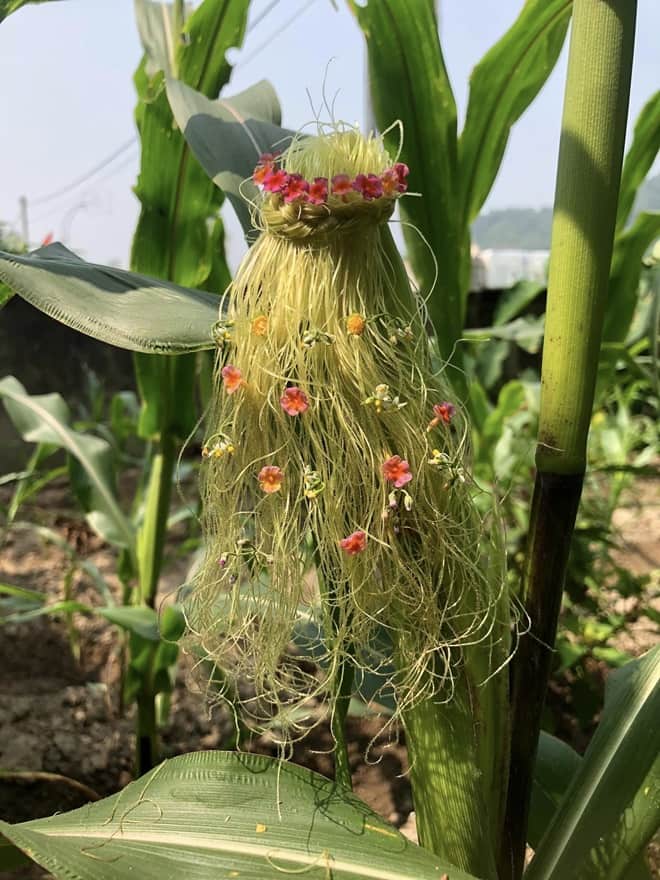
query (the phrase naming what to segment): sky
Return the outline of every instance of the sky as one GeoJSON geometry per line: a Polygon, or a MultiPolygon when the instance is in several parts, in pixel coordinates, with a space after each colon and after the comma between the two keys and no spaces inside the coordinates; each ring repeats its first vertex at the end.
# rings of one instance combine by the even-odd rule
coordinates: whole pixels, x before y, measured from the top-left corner
{"type": "MultiPolygon", "coordinates": [[[[142,53],[134,21],[133,0],[66,0],[22,8],[0,25],[0,78],[4,129],[0,144],[0,220],[20,232],[19,198],[26,197],[30,244],[36,247],[49,232],[90,261],[126,266],[139,207],[132,190],[138,170],[138,144],[126,146],[135,135],[133,74],[142,53]],[[117,157],[85,183],[54,198],[48,197],[88,172],[116,151],[117,157]]],[[[226,94],[237,93],[263,77],[272,81],[283,107],[283,125],[295,129],[314,119],[309,96],[318,106],[325,78],[328,95],[337,93],[336,116],[363,125],[367,119],[364,40],[344,0],[252,0],[247,36],[241,49],[228,52],[234,69],[226,94]]],[[[566,64],[566,48],[540,95],[514,127],[500,172],[484,210],[511,207],[540,207],[552,204],[566,64]]],[[[465,111],[470,70],[516,18],[523,0],[440,0],[440,25],[442,45],[461,120],[465,111]]],[[[660,84],[658,37],[660,33],[660,3],[656,0],[639,0],[635,57],[632,81],[629,132],[640,109],[660,84]]],[[[244,249],[240,228],[232,217],[227,216],[230,263],[235,266],[244,249]]]]}

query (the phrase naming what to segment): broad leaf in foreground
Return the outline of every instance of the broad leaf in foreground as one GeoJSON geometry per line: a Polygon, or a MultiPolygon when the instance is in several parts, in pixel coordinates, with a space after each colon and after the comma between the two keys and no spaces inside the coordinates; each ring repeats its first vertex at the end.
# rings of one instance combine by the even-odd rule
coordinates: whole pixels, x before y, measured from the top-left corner
{"type": "Polygon", "coordinates": [[[215,751],[191,754],[168,760],[118,794],[69,813],[15,825],[0,822],[1,833],[56,877],[74,880],[124,880],[128,875],[150,880],[181,876],[189,880],[217,880],[221,877],[238,877],[243,880],[278,880],[291,875],[320,880],[439,880],[445,872],[454,880],[475,880],[470,875],[439,861],[435,856],[410,842],[350,792],[310,770],[257,755],[215,751]]]}
{"type": "Polygon", "coordinates": [[[246,234],[253,229],[247,199],[253,199],[258,191],[250,179],[260,154],[285,149],[294,133],[280,127],[280,110],[277,97],[270,83],[264,80],[231,98],[212,100],[178,80],[167,78],[167,94],[174,117],[195,156],[207,174],[226,194],[235,210],[246,234]]]}
{"type": "Polygon", "coordinates": [[[23,256],[0,252],[0,279],[32,305],[58,321],[101,341],[136,352],[171,354],[191,352],[213,348],[212,327],[218,317],[218,298],[211,294],[119,269],[86,262],[58,242],[23,256]]]}
{"type": "Polygon", "coordinates": [[[550,827],[542,839],[526,875],[531,880],[561,880],[569,876],[578,880],[594,880],[605,877],[611,880],[624,877],[660,824],[660,646],[629,663],[610,676],[606,691],[605,709],[596,733],[550,827]]]}

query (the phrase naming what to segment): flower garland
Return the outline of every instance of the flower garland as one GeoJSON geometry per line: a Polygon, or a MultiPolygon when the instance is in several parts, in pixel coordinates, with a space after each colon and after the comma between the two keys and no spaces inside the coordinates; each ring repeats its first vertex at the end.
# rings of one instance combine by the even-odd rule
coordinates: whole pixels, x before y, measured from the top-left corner
{"type": "Polygon", "coordinates": [[[279,195],[286,204],[297,203],[306,203],[314,205],[326,205],[331,197],[346,202],[353,198],[361,198],[368,202],[382,198],[396,198],[407,192],[408,166],[399,161],[379,174],[369,173],[360,173],[352,177],[345,173],[336,174],[330,180],[326,177],[315,177],[311,182],[298,173],[288,173],[277,165],[279,157],[271,152],[261,156],[252,175],[252,179],[259,189],[266,193],[279,195]]]}

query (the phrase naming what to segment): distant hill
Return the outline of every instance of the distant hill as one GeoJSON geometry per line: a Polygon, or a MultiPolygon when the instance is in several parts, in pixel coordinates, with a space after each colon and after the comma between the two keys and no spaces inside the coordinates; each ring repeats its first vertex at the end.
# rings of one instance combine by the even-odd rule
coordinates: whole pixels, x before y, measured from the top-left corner
{"type": "MultiPolygon", "coordinates": [[[[552,214],[552,209],[548,207],[539,209],[514,208],[492,211],[478,217],[472,227],[473,240],[481,248],[533,250],[548,250],[550,246],[552,214]]],[[[660,210],[660,174],[646,180],[639,191],[633,214],[637,214],[641,211],[660,210]]]]}

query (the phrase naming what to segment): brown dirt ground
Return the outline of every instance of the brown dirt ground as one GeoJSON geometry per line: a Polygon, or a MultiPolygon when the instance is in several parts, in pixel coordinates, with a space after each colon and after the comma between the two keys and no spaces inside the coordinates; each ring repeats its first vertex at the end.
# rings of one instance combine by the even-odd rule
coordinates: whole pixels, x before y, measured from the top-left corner
{"type": "MultiPolygon", "coordinates": [[[[3,627],[0,640],[0,768],[10,770],[62,774],[104,796],[121,789],[131,778],[134,743],[132,714],[119,711],[119,643],[114,627],[93,616],[75,615],[79,659],[72,654],[65,620],[42,618],[3,627]]],[[[379,733],[380,721],[373,719],[351,720],[348,727],[349,750],[356,793],[384,817],[414,836],[414,826],[405,745],[379,733]],[[371,745],[370,761],[363,757],[371,745]]],[[[222,707],[209,711],[202,697],[188,688],[190,663],[185,657],[179,670],[169,723],[163,734],[164,757],[201,749],[222,748],[232,730],[232,721],[222,707]]],[[[65,552],[44,542],[31,531],[11,529],[0,545],[0,581],[46,592],[52,600],[61,598],[68,564],[65,552]]],[[[648,482],[616,515],[622,543],[619,562],[638,574],[660,568],[660,500],[656,483],[648,482]]],[[[24,517],[53,527],[96,565],[119,594],[114,555],[81,521],[63,485],[46,489],[24,517]]],[[[87,795],[64,782],[0,779],[0,818],[16,822],[74,808],[86,802],[87,795]]],[[[311,740],[295,746],[294,760],[331,777],[333,772],[328,729],[320,725],[311,740]]],[[[658,641],[657,629],[643,619],[621,638],[619,646],[638,654],[658,641]]],[[[173,592],[183,579],[188,562],[176,554],[176,539],[170,547],[169,560],[162,586],[163,596],[173,592]]],[[[72,587],[75,598],[92,604],[102,604],[88,578],[77,574],[72,587]]],[[[10,877],[33,880],[50,876],[37,867],[14,872],[10,877]]],[[[254,741],[253,750],[274,755],[273,743],[265,735],[254,741]]],[[[602,667],[593,672],[603,678],[602,667]]]]}

